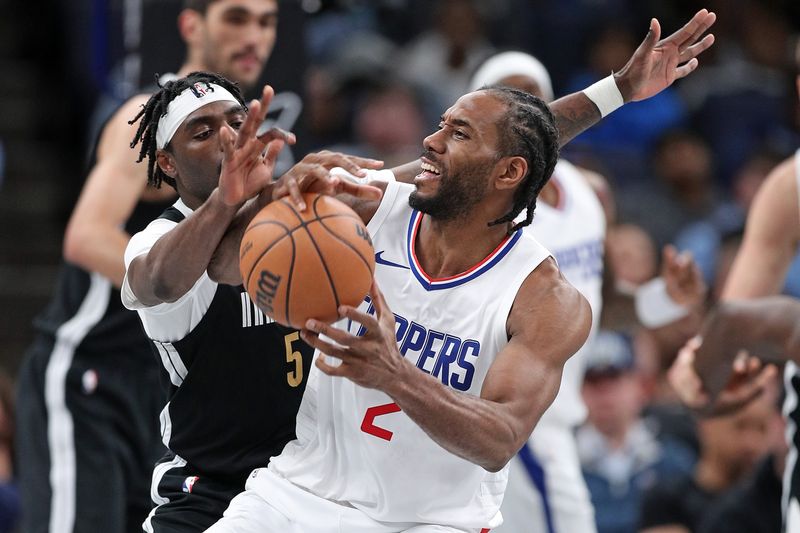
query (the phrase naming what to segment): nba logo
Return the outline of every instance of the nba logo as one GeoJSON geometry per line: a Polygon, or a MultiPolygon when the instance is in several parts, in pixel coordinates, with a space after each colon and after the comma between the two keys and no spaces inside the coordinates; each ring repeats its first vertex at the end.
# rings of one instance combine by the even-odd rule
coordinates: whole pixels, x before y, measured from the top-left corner
{"type": "Polygon", "coordinates": [[[194,84],[195,94],[198,98],[205,96],[206,92],[206,90],[204,86],[199,82],[198,82],[194,84]]]}
{"type": "Polygon", "coordinates": [[[182,485],[182,491],[186,493],[192,493],[193,487],[199,478],[198,476],[188,476],[184,481],[182,485]]]}

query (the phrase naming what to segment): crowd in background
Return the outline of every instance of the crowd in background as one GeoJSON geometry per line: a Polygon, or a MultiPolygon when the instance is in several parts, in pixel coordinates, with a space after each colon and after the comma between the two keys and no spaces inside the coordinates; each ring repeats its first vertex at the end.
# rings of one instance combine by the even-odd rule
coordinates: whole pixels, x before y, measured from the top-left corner
{"type": "MultiPolygon", "coordinates": [[[[304,13],[302,41],[291,44],[304,49],[300,146],[305,150],[331,149],[385,160],[387,168],[419,157],[421,139],[436,127],[442,110],[466,91],[469,77],[485,58],[498,50],[519,49],[537,56],[549,69],[556,97],[582,88],[620,69],[644,36],[651,16],[656,16],[667,34],[703,6],[717,12],[716,45],[702,57],[699,71],[645,102],[628,104],[563,148],[564,158],[605,175],[616,198],[615,217],[608,231],[607,260],[616,284],[630,289],[657,276],[661,246],[671,243],[692,252],[710,289],[708,299],[715,299],[740,242],[748,209],[759,186],[775,165],[800,147],[800,106],[794,85],[795,67],[791,52],[800,32],[800,9],[796,2],[760,0],[663,1],[613,0],[297,0],[304,13]]],[[[600,533],[636,531],[638,526],[655,527],[662,515],[688,507],[674,502],[685,498],[698,515],[694,531],[716,531],[734,515],[745,531],[769,531],[780,518],[779,477],[785,454],[780,410],[780,386],[737,415],[697,422],[677,405],[663,379],[673,353],[666,353],[650,332],[633,328],[620,332],[604,331],[593,346],[583,390],[590,417],[577,433],[581,460],[596,509],[600,533]],[[752,495],[761,494],[769,504],[756,507],[752,495]],[[748,510],[759,515],[754,526],[747,522],[748,510]]],[[[0,482],[4,477],[13,424],[6,419],[11,410],[4,398],[1,410],[0,482]]],[[[786,293],[800,297],[800,258],[787,276],[786,293]]],[[[0,188],[3,184],[3,144],[0,138],[0,188]]]]}

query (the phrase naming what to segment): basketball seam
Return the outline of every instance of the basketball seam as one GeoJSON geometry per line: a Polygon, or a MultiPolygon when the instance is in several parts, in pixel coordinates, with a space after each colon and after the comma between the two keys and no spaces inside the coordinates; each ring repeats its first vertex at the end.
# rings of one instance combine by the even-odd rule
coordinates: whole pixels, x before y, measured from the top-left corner
{"type": "MultiPolygon", "coordinates": [[[[334,297],[336,308],[338,310],[340,303],[335,284],[324,257],[313,235],[309,230],[306,222],[289,202],[284,202],[292,211],[299,220],[300,221],[300,225],[306,232],[317,253],[325,272],[334,297]]],[[[315,215],[319,217],[316,207],[317,202],[320,200],[321,196],[318,196],[312,205],[315,215]]]]}
{"type": "MultiPolygon", "coordinates": [[[[320,223],[325,230],[330,234],[349,248],[359,257],[371,273],[372,271],[369,262],[360,252],[358,249],[345,239],[342,238],[331,229],[326,226],[322,219],[320,219],[320,223]]],[[[348,215],[333,215],[336,216],[344,216],[348,218],[354,218],[348,215]]]]}
{"type": "MultiPolygon", "coordinates": [[[[246,235],[248,231],[257,225],[266,224],[275,224],[284,229],[286,233],[274,240],[268,245],[264,247],[260,255],[253,261],[252,266],[245,282],[245,286],[249,287],[250,280],[258,264],[267,252],[281,240],[287,236],[291,236],[291,232],[286,225],[276,221],[263,221],[247,228],[244,235],[246,235]]],[[[239,259],[241,263],[241,257],[239,259]]]]}

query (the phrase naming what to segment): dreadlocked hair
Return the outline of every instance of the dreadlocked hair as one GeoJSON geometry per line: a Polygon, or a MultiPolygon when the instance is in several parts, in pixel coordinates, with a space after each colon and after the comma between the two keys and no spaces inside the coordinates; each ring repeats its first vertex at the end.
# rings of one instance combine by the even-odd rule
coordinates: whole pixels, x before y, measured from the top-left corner
{"type": "MultiPolygon", "coordinates": [[[[167,113],[170,102],[187,89],[196,92],[195,83],[204,84],[208,90],[214,91],[210,84],[216,84],[228,90],[246,110],[246,105],[236,84],[219,75],[206,72],[192,72],[185,77],[173,81],[169,81],[162,85],[157,81],[160,89],[150,97],[136,116],[127,123],[132,125],[138,121],[139,125],[134,137],[130,144],[132,150],[139,142],[141,146],[138,156],[137,163],[148,157],[148,184],[156,188],[160,188],[162,182],[166,182],[169,186],[176,188],[176,183],[174,179],[164,173],[157,164],[156,154],[157,150],[156,135],[160,119],[167,113]]],[[[164,149],[169,151],[169,142],[164,149]]]]}
{"type": "Polygon", "coordinates": [[[526,92],[503,86],[490,86],[482,89],[488,91],[507,105],[507,112],[498,125],[500,157],[515,156],[522,156],[528,162],[528,172],[515,192],[513,207],[507,214],[490,223],[490,226],[514,221],[522,210],[528,208],[525,220],[515,224],[510,228],[509,234],[532,223],[538,195],[549,179],[557,162],[559,153],[558,132],[555,125],[555,119],[547,104],[539,98],[526,92]]]}

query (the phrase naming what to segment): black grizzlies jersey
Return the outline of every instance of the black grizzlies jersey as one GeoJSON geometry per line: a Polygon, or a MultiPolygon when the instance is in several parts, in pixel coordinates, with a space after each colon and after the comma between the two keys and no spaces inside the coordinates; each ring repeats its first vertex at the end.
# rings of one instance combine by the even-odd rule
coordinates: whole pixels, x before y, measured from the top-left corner
{"type": "MultiPolygon", "coordinates": [[[[180,337],[172,341],[152,340],[162,364],[164,381],[168,384],[168,402],[161,414],[162,440],[173,452],[200,472],[220,476],[246,476],[252,469],[264,465],[271,456],[279,454],[287,442],[295,438],[295,419],[301,401],[313,354],[313,349],[300,340],[298,331],[273,322],[257,309],[242,286],[216,284],[204,275],[193,288],[194,294],[207,291],[207,301],[186,314],[180,309],[170,317],[164,314],[186,305],[186,296],[174,303],[139,309],[146,328],[152,339],[180,337]],[[177,323],[187,315],[193,316],[190,326],[172,330],[167,322],[177,323]]],[[[147,230],[134,238],[133,244],[154,227],[166,224],[167,231],[185,217],[180,210],[171,207],[147,230]]]]}
{"type": "MultiPolygon", "coordinates": [[[[76,265],[65,262],[60,271],[54,295],[45,311],[35,319],[34,326],[38,333],[53,339],[67,339],[77,352],[90,356],[120,356],[141,357],[147,360],[146,364],[152,364],[152,355],[137,315],[122,306],[119,291],[108,279],[99,274],[87,271],[76,265]]],[[[161,213],[174,200],[157,202],[138,202],[125,226],[126,233],[133,234],[141,230],[161,213]]]]}

